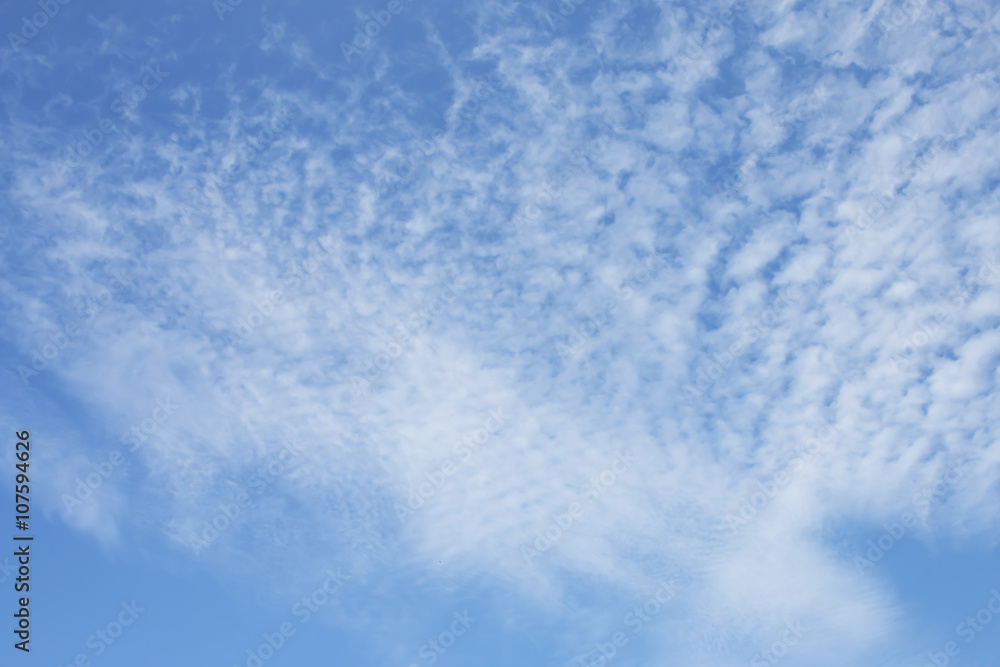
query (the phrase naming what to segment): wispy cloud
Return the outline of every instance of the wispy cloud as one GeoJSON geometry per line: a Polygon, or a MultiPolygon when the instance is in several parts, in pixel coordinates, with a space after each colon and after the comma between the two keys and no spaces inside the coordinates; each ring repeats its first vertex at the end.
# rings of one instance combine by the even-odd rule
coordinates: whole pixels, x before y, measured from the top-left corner
{"type": "MultiPolygon", "coordinates": [[[[401,1],[340,9],[206,2],[198,18],[163,19],[171,47],[96,19],[71,47],[37,39],[4,66],[4,223],[10,230],[0,249],[12,269],[0,277],[9,373],[26,397],[56,396],[82,415],[76,426],[59,424],[43,502],[71,525],[111,546],[122,533],[145,535],[222,578],[247,577],[273,597],[292,600],[317,590],[318,574],[341,562],[354,579],[312,616],[378,636],[372,655],[398,661],[462,660],[498,627],[555,625],[537,647],[539,659],[657,664],[666,660],[720,666],[779,658],[792,665],[842,663],[869,664],[914,643],[915,631],[881,567],[863,576],[831,531],[846,530],[862,543],[898,520],[914,494],[940,480],[942,460],[963,461],[969,470],[924,528],[943,540],[992,542],[997,528],[997,281],[991,272],[1000,237],[995,221],[998,138],[995,34],[983,11],[914,9],[895,25],[895,5],[651,7],[640,3],[478,4],[445,19],[438,8],[401,1]],[[408,599],[431,590],[441,593],[442,615],[411,614],[387,631],[364,610],[372,600],[408,599]],[[621,613],[654,595],[668,572],[685,583],[635,640],[621,613]],[[450,648],[439,641],[470,590],[480,597],[476,625],[450,648]],[[290,440],[301,452],[256,495],[249,481],[290,440]],[[104,58],[117,69],[76,89],[65,82],[104,58]],[[166,396],[181,406],[161,423],[152,410],[166,396]],[[95,444],[94,424],[113,433],[111,450],[95,444]],[[793,646],[786,621],[810,628],[793,646]],[[817,435],[819,424],[835,424],[835,438],[817,435]]],[[[234,660],[251,662],[294,641],[277,623],[265,638],[250,632],[234,660]]]]}

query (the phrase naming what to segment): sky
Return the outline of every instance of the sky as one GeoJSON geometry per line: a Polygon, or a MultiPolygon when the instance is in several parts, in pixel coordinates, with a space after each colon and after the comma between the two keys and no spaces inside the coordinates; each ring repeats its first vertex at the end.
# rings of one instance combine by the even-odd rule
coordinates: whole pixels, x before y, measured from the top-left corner
{"type": "Polygon", "coordinates": [[[1000,331],[1000,5],[995,2],[685,2],[376,0],[360,2],[8,0],[0,4],[0,342],[1,504],[0,608],[6,621],[0,664],[91,667],[264,666],[823,667],[994,667],[1000,654],[1000,331]],[[30,652],[15,648],[17,545],[30,534],[30,652]],[[29,527],[15,527],[19,437],[28,440],[29,527]]]}

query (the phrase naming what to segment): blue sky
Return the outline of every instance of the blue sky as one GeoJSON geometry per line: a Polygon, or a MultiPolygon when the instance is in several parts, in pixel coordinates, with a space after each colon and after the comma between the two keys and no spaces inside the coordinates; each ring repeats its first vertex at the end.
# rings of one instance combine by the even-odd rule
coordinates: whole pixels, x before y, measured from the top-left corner
{"type": "MultiPolygon", "coordinates": [[[[124,3],[38,0],[0,4],[0,226],[3,390],[0,490],[14,495],[15,431],[32,432],[32,652],[15,651],[9,628],[1,664],[126,666],[441,665],[637,666],[994,666],[1000,651],[1000,447],[997,436],[1000,341],[1000,120],[1000,5],[988,2],[760,3],[524,2],[211,2],[124,3]]],[[[0,557],[0,607],[14,611],[12,556],[0,557]]]]}

